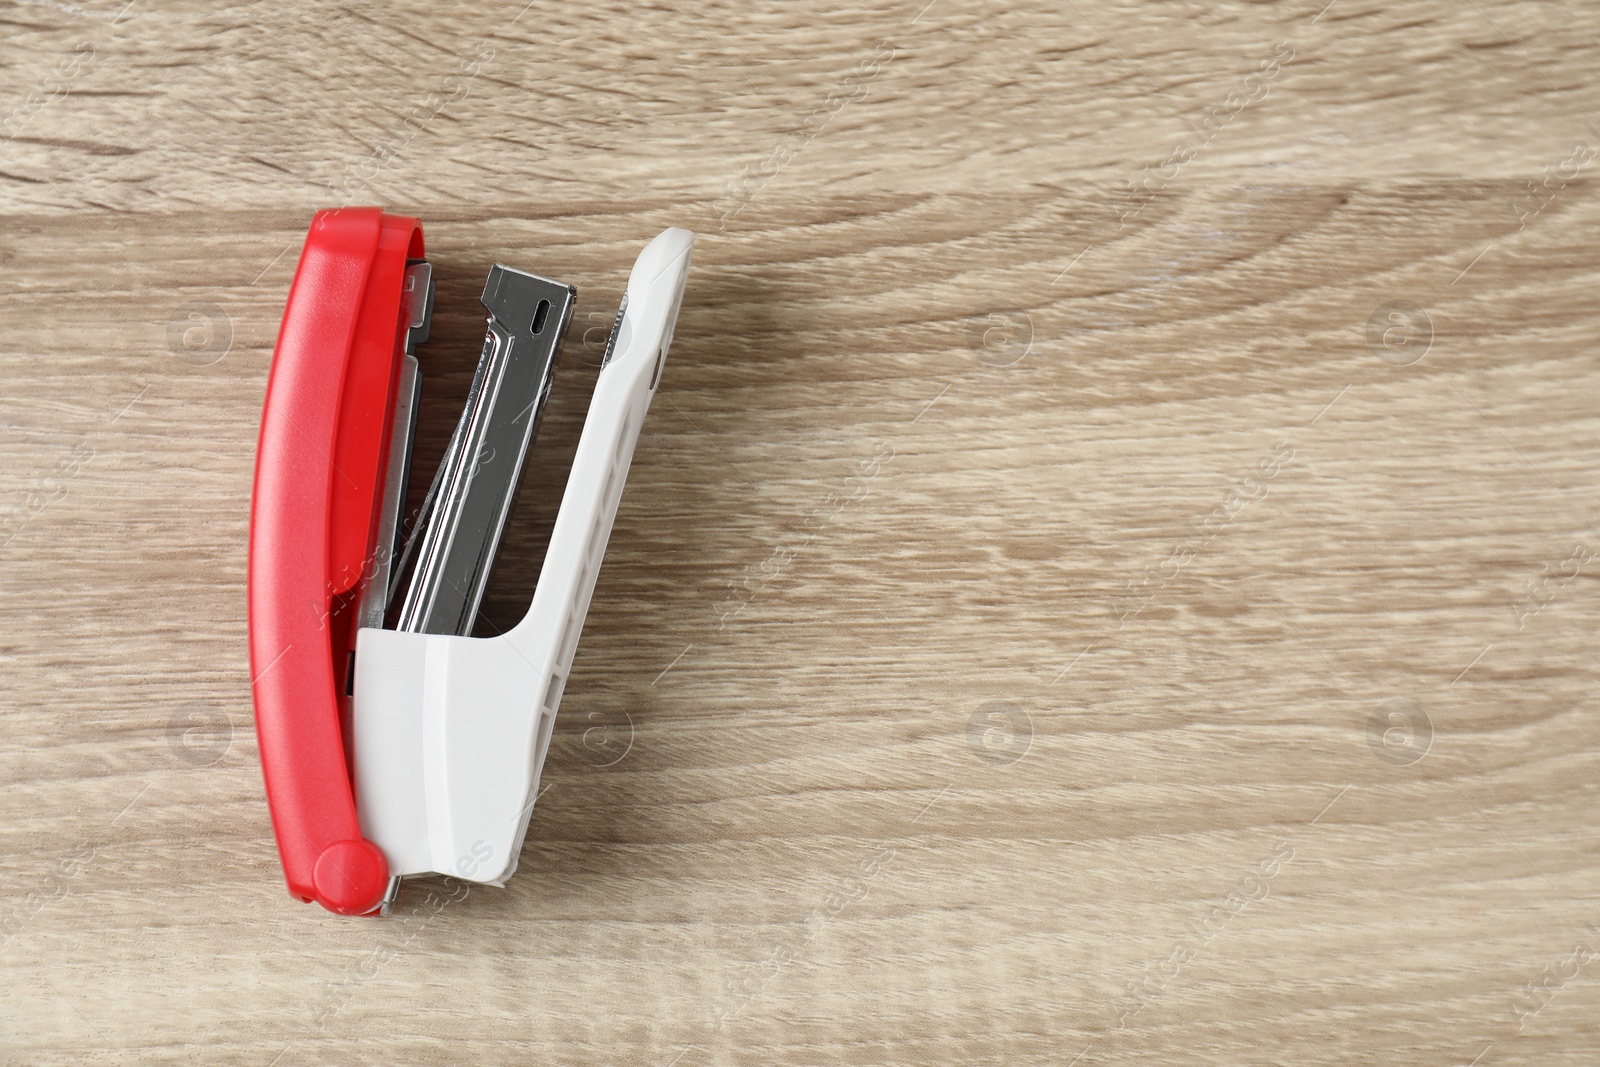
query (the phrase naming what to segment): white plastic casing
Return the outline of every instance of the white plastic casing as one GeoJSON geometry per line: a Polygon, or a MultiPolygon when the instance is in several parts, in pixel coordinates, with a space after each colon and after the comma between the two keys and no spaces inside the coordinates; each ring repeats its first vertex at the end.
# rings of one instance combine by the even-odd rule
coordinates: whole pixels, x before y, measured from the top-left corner
{"type": "Polygon", "coordinates": [[[353,706],[354,779],[362,833],[384,851],[392,875],[439,873],[500,886],[515,871],[558,709],[641,426],[672,338],[693,245],[692,232],[671,227],[652,240],[639,257],[629,277],[626,304],[610,359],[600,372],[531,606],[520,624],[498,637],[478,638],[363,628],[358,633],[353,706]]]}

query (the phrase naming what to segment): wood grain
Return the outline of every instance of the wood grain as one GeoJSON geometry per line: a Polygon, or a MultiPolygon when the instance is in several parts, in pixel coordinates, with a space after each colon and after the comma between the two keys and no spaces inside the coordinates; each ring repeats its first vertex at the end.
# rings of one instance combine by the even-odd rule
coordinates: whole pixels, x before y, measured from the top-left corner
{"type": "Polygon", "coordinates": [[[844,6],[810,2],[348,7],[38,0],[0,6],[0,668],[0,1062],[15,1063],[1133,1064],[1596,1064],[1600,1053],[1600,836],[1596,829],[1600,318],[1595,311],[1600,7],[1524,0],[1122,4],[955,0],[844,6]],[[598,337],[642,242],[672,223],[701,234],[672,358],[645,429],[578,655],[520,870],[506,890],[417,882],[389,921],[343,921],[286,898],[268,826],[251,717],[243,592],[252,457],[265,374],[298,244],[315,207],[370,202],[423,217],[441,288],[421,453],[436,457],[480,331],[475,287],[496,258],[577,284],[579,314],[487,615],[502,626],[526,604],[595,373],[598,337]]]}

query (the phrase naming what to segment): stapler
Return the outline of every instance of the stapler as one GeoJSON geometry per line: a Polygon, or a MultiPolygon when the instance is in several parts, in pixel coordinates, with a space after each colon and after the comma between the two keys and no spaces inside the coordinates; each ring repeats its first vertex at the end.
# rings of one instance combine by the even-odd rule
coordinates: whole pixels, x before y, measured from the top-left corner
{"type": "Polygon", "coordinates": [[[613,325],[531,606],[521,622],[498,636],[472,637],[478,610],[529,446],[536,434],[576,295],[572,286],[495,263],[483,291],[488,329],[466,404],[419,512],[408,517],[406,503],[421,385],[416,348],[428,338],[436,288],[419,221],[372,208],[342,208],[315,215],[291,288],[272,362],[259,437],[250,533],[249,618],[252,681],[260,754],[276,841],[291,896],[349,916],[387,912],[405,877],[436,873],[501,886],[517,866],[558,708],[643,419],[670,347],[694,241],[690,231],[671,227],[649,243],[635,263],[613,325]]]}

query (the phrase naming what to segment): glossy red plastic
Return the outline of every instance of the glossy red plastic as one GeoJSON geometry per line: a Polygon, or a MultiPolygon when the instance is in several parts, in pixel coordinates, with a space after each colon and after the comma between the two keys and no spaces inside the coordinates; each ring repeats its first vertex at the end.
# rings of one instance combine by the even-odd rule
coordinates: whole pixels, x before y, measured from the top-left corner
{"type": "Polygon", "coordinates": [[[341,914],[365,914],[377,909],[388,882],[388,864],[380,849],[362,837],[356,813],[349,756],[347,672],[355,641],[354,600],[362,576],[372,567],[405,330],[402,293],[406,260],[424,256],[423,233],[416,219],[385,214],[378,208],[345,208],[316,213],[308,233],[286,307],[269,377],[257,454],[250,537],[249,604],[251,667],[259,745],[273,827],[290,893],[341,914]]]}

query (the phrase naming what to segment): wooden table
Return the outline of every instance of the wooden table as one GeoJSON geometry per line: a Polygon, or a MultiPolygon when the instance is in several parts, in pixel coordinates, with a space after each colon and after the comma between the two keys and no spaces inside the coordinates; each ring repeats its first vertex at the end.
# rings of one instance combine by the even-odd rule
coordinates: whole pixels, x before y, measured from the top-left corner
{"type": "Polygon", "coordinates": [[[1520,0],[1167,4],[965,0],[378,7],[23,0],[4,10],[0,382],[0,1060],[8,1064],[1394,1064],[1600,1063],[1600,862],[1596,638],[1600,623],[1600,315],[1596,309],[1599,7],[1520,0]],[[436,458],[477,351],[481,278],[497,258],[575,283],[580,309],[487,615],[503,626],[527,604],[610,319],[636,250],[668,224],[700,233],[684,312],[606,557],[518,874],[504,890],[417,881],[387,921],[344,920],[286,898],[262,796],[245,645],[246,536],[259,405],[285,292],[313,209],[373,202],[423,218],[441,286],[420,454],[436,458]]]}

